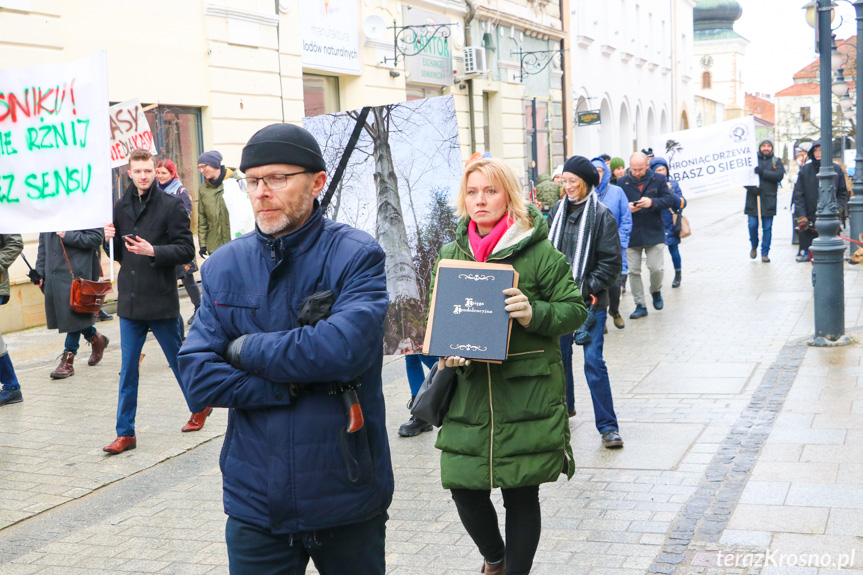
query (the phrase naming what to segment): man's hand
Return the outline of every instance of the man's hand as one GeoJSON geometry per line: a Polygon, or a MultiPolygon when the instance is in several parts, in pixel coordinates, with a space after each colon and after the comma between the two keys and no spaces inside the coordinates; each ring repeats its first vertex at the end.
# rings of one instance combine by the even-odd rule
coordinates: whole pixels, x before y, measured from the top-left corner
{"type": "Polygon", "coordinates": [[[199,254],[200,254],[202,258],[206,258],[209,254],[208,251],[206,247],[202,245],[199,249],[199,254]]]}
{"type": "Polygon", "coordinates": [[[762,175],[762,171],[760,166],[756,166],[754,169],[754,172],[758,175],[762,175]]]}
{"type": "Polygon", "coordinates": [[[652,199],[648,197],[642,197],[634,204],[641,209],[646,209],[652,207],[653,203],[652,199]]]}
{"type": "Polygon", "coordinates": [[[797,228],[799,232],[805,231],[810,228],[810,223],[807,217],[802,217],[797,219],[796,224],[797,222],[797,228]]]}
{"type": "Polygon", "coordinates": [[[243,335],[227,344],[225,355],[225,360],[233,367],[240,370],[244,370],[241,361],[241,355],[244,342],[248,335],[243,335]]]}
{"type": "Polygon", "coordinates": [[[641,208],[637,206],[637,202],[631,202],[630,201],[629,206],[631,213],[635,213],[639,211],[640,211],[641,208]]]}
{"type": "Polygon", "coordinates": [[[511,318],[517,320],[524,328],[529,325],[532,318],[532,307],[527,297],[517,288],[509,288],[502,291],[505,295],[509,296],[504,303],[506,304],[505,311],[509,312],[511,318]]]}
{"type": "Polygon", "coordinates": [[[440,371],[446,368],[452,368],[471,365],[471,360],[457,356],[450,356],[448,357],[443,357],[439,358],[438,366],[438,370],[440,371]]]}
{"type": "Polygon", "coordinates": [[[105,226],[103,232],[104,230],[105,239],[107,240],[111,239],[115,237],[115,229],[113,223],[110,223],[105,226]]]}
{"type": "Polygon", "coordinates": [[[66,232],[64,231],[57,231],[59,232],[54,232],[62,239],[66,238],[65,237],[66,232]]]}
{"type": "Polygon", "coordinates": [[[145,256],[154,257],[155,253],[153,246],[145,240],[137,236],[131,237],[124,237],[126,248],[132,253],[145,256]]]}

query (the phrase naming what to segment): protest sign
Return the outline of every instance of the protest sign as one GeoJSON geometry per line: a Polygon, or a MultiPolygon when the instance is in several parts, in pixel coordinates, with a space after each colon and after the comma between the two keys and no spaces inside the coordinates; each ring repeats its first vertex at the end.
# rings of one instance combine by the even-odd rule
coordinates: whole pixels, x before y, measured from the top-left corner
{"type": "Polygon", "coordinates": [[[682,131],[661,135],[652,143],[655,154],[668,160],[670,177],[679,181],[684,195],[688,196],[752,185],[757,186],[759,182],[754,170],[757,165],[754,118],[750,116],[701,128],[682,131]]]}
{"type": "Polygon", "coordinates": [[[107,64],[106,52],[102,51],[66,64],[0,69],[0,233],[29,233],[99,228],[112,220],[112,193],[109,154],[109,130],[107,64]]]}
{"type": "Polygon", "coordinates": [[[155,156],[157,152],[153,135],[138,98],[109,107],[111,143],[110,152],[112,169],[128,164],[128,156],[135,149],[145,149],[155,156]]]}

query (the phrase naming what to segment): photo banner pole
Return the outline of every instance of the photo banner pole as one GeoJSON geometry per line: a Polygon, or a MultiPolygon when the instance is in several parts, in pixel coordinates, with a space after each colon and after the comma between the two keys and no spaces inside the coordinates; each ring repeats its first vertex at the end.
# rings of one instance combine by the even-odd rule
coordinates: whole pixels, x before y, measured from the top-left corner
{"type": "Polygon", "coordinates": [[[343,175],[353,151],[357,143],[371,109],[370,107],[364,107],[359,113],[356,124],[343,154],[325,195],[321,202],[321,209],[325,211],[334,194],[343,175]]]}

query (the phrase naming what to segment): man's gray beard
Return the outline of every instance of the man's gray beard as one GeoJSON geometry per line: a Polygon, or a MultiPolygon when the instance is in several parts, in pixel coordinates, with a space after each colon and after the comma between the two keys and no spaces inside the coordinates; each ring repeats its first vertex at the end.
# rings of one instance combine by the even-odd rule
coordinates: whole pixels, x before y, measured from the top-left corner
{"type": "Polygon", "coordinates": [[[289,228],[295,228],[290,231],[294,231],[301,223],[308,219],[312,211],[310,206],[308,212],[291,216],[281,212],[278,217],[274,222],[271,218],[269,225],[262,224],[262,218],[256,215],[256,223],[260,231],[265,234],[273,236],[282,232],[289,228]]]}

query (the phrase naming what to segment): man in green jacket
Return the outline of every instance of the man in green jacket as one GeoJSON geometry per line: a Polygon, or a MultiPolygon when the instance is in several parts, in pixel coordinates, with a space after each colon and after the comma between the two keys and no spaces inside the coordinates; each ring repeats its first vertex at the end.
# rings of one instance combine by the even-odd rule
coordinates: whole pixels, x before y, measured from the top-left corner
{"type": "Polygon", "coordinates": [[[202,257],[209,255],[222,245],[229,242],[232,238],[229,212],[225,199],[225,185],[237,186],[239,178],[237,170],[225,167],[222,163],[223,158],[220,152],[212,150],[204,153],[198,158],[198,170],[204,176],[205,180],[200,186],[198,192],[198,222],[197,226],[199,243],[199,252],[202,257]]]}
{"type": "MultiPolygon", "coordinates": [[[[9,268],[23,250],[22,236],[15,234],[0,234],[0,305],[7,303],[10,297],[10,287],[9,268]]],[[[23,401],[19,384],[6,346],[0,333],[0,382],[3,386],[0,390],[0,406],[23,401]]]]}

